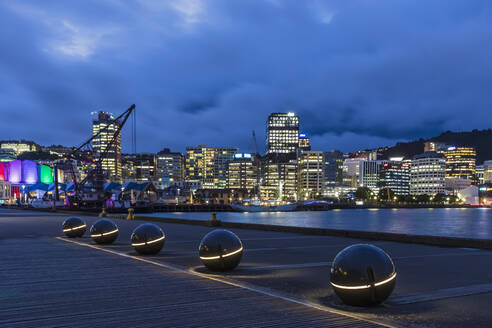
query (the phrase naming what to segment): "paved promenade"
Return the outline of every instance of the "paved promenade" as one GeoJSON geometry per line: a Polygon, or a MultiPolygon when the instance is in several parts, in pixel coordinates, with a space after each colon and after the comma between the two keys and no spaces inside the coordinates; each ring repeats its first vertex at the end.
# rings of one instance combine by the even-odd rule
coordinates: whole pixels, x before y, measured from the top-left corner
{"type": "MultiPolygon", "coordinates": [[[[398,272],[397,283],[394,293],[383,305],[371,308],[357,308],[343,305],[334,294],[329,284],[330,262],[339,251],[350,244],[364,242],[356,239],[240,229],[232,229],[243,241],[245,252],[241,264],[235,271],[225,274],[211,274],[202,266],[196,254],[200,238],[213,228],[180,224],[158,223],[166,234],[166,244],[158,256],[141,257],[134,252],[129,241],[132,230],[143,222],[115,220],[120,229],[118,240],[111,246],[94,245],[90,238],[68,239],[62,236],[61,223],[68,215],[0,209],[0,327],[216,327],[486,327],[492,324],[492,251],[471,249],[449,248],[390,242],[370,242],[386,250],[393,258],[398,272]]],[[[94,217],[83,217],[89,225],[98,219],[94,217]]]]}

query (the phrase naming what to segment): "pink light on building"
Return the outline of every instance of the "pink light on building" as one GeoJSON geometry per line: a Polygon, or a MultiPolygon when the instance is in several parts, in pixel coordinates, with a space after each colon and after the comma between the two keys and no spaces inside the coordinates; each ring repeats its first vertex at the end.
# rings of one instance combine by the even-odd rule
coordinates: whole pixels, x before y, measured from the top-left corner
{"type": "Polygon", "coordinates": [[[6,163],[1,162],[0,165],[0,181],[6,181],[8,179],[7,170],[8,164],[6,163]]]}

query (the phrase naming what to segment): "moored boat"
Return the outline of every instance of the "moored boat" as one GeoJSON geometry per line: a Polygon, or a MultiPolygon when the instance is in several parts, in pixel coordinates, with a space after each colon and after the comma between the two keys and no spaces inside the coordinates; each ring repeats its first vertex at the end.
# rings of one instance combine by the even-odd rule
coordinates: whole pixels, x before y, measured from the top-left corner
{"type": "Polygon", "coordinates": [[[231,206],[234,210],[244,212],[268,212],[285,211],[283,212],[290,211],[294,211],[297,207],[297,203],[291,203],[279,205],[258,205],[254,204],[246,205],[238,203],[231,203],[231,206]]]}

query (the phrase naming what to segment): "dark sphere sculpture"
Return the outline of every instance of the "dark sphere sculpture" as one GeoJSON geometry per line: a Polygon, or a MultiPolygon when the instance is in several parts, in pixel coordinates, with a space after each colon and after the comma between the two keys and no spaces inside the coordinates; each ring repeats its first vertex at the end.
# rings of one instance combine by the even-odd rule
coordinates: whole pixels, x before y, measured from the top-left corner
{"type": "Polygon", "coordinates": [[[77,217],[69,217],[63,222],[62,226],[62,230],[66,236],[71,238],[78,237],[82,237],[84,234],[86,230],[86,223],[81,218],[77,217]]]}
{"type": "Polygon", "coordinates": [[[110,244],[114,242],[118,236],[118,228],[114,222],[108,219],[100,219],[93,224],[90,230],[91,236],[95,243],[102,244],[110,244]]]}
{"type": "Polygon", "coordinates": [[[222,229],[218,229],[212,231],[205,235],[200,244],[199,249],[199,256],[202,263],[211,271],[229,271],[234,269],[240,262],[242,257],[243,249],[242,243],[238,236],[230,231],[222,229]]]}
{"type": "Polygon", "coordinates": [[[394,264],[390,256],[381,249],[373,245],[365,244],[355,244],[344,249],[338,253],[333,262],[331,268],[331,283],[336,293],[345,304],[356,306],[369,306],[378,304],[386,300],[393,291],[396,281],[396,273],[394,264]]]}
{"type": "Polygon", "coordinates": [[[131,236],[131,241],[132,245],[137,252],[141,254],[157,254],[161,250],[164,245],[165,241],[165,236],[162,230],[157,225],[149,223],[145,223],[137,227],[133,232],[131,236]]]}

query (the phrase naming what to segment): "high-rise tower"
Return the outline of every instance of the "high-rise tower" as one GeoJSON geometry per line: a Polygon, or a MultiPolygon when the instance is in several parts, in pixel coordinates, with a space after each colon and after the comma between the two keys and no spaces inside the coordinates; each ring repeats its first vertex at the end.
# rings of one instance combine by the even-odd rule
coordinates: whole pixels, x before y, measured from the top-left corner
{"type": "Polygon", "coordinates": [[[283,154],[296,153],[299,146],[299,117],[293,113],[273,113],[268,117],[267,126],[267,154],[283,154]]]}
{"type": "Polygon", "coordinates": [[[93,119],[93,136],[95,136],[92,142],[93,149],[98,156],[103,156],[101,163],[103,172],[105,172],[106,177],[113,181],[120,181],[122,176],[121,161],[121,133],[119,133],[111,146],[109,146],[114,135],[121,123],[119,121],[115,121],[113,115],[105,112],[99,111],[96,118],[93,119]]]}
{"type": "Polygon", "coordinates": [[[470,147],[449,147],[444,153],[446,161],[446,178],[457,178],[471,180],[475,181],[476,152],[474,148],[470,147]]]}

